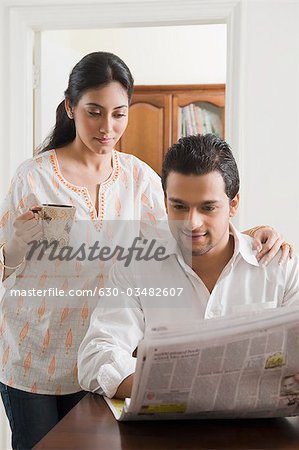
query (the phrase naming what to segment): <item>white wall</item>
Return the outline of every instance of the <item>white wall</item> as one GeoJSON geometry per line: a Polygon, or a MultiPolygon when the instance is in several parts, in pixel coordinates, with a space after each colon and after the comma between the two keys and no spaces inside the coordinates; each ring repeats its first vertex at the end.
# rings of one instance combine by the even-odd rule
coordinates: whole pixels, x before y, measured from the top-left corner
{"type": "Polygon", "coordinates": [[[247,29],[244,50],[244,112],[244,149],[242,173],[243,193],[243,226],[265,223],[270,224],[283,232],[288,240],[294,243],[299,253],[299,145],[298,137],[299,121],[299,2],[285,0],[259,1],[248,1],[245,25],[247,29]]]}
{"type": "Polygon", "coordinates": [[[66,88],[69,74],[73,66],[86,54],[95,51],[108,51],[116,54],[124,60],[132,72],[136,85],[144,84],[148,85],[157,84],[185,84],[226,83],[226,24],[214,24],[214,25],[131,28],[92,30],[47,31],[41,32],[41,139],[45,138],[53,124],[57,104],[63,99],[63,93],[66,88]]]}

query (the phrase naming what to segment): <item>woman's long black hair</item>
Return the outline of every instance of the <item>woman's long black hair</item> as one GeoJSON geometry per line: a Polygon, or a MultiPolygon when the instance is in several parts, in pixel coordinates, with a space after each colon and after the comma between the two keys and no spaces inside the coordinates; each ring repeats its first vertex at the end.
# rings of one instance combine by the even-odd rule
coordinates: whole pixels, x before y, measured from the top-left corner
{"type": "MultiPolygon", "coordinates": [[[[64,94],[69,100],[71,107],[76,106],[82,96],[87,90],[100,87],[108,84],[113,81],[118,81],[127,91],[129,102],[132,96],[134,80],[130,71],[126,64],[117,56],[111,53],[105,52],[93,52],[82,58],[74,67],[69,77],[68,86],[64,94]]],[[[76,132],[74,120],[69,118],[66,112],[64,99],[58,106],[56,110],[56,122],[52,132],[50,134],[38,149],[38,153],[65,146],[75,140],[76,132]]]]}

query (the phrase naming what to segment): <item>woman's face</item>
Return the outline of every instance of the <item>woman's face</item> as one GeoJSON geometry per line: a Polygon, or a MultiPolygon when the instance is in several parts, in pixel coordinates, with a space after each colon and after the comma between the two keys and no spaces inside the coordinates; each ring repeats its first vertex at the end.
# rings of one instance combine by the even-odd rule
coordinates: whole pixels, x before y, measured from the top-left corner
{"type": "Polygon", "coordinates": [[[76,132],[75,145],[82,146],[82,149],[90,151],[97,154],[105,154],[110,153],[126,129],[128,121],[128,96],[126,90],[119,82],[114,81],[103,87],[98,89],[91,89],[85,92],[76,106],[71,108],[66,99],[66,106],[68,114],[71,113],[75,122],[76,132]]]}

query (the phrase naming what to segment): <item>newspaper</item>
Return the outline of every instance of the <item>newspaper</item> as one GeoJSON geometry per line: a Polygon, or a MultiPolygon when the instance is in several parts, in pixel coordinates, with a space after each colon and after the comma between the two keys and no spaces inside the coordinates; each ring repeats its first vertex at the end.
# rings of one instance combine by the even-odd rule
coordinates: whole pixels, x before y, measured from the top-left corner
{"type": "Polygon", "coordinates": [[[299,307],[295,308],[282,308],[245,317],[223,318],[194,323],[186,329],[171,329],[163,326],[147,331],[143,340],[138,346],[137,363],[131,399],[124,401],[106,399],[116,418],[122,420],[217,418],[270,417],[290,416],[299,414],[299,384],[293,376],[299,372],[299,307]]]}

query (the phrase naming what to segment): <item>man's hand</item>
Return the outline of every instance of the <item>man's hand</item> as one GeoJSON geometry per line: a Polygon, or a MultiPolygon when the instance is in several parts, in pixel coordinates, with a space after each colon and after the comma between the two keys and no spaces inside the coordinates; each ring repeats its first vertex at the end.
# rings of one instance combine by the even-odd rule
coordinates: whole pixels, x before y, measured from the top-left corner
{"type": "Polygon", "coordinates": [[[119,386],[116,392],[114,397],[120,399],[130,398],[133,384],[133,380],[134,374],[132,374],[125,378],[119,386]]]}

